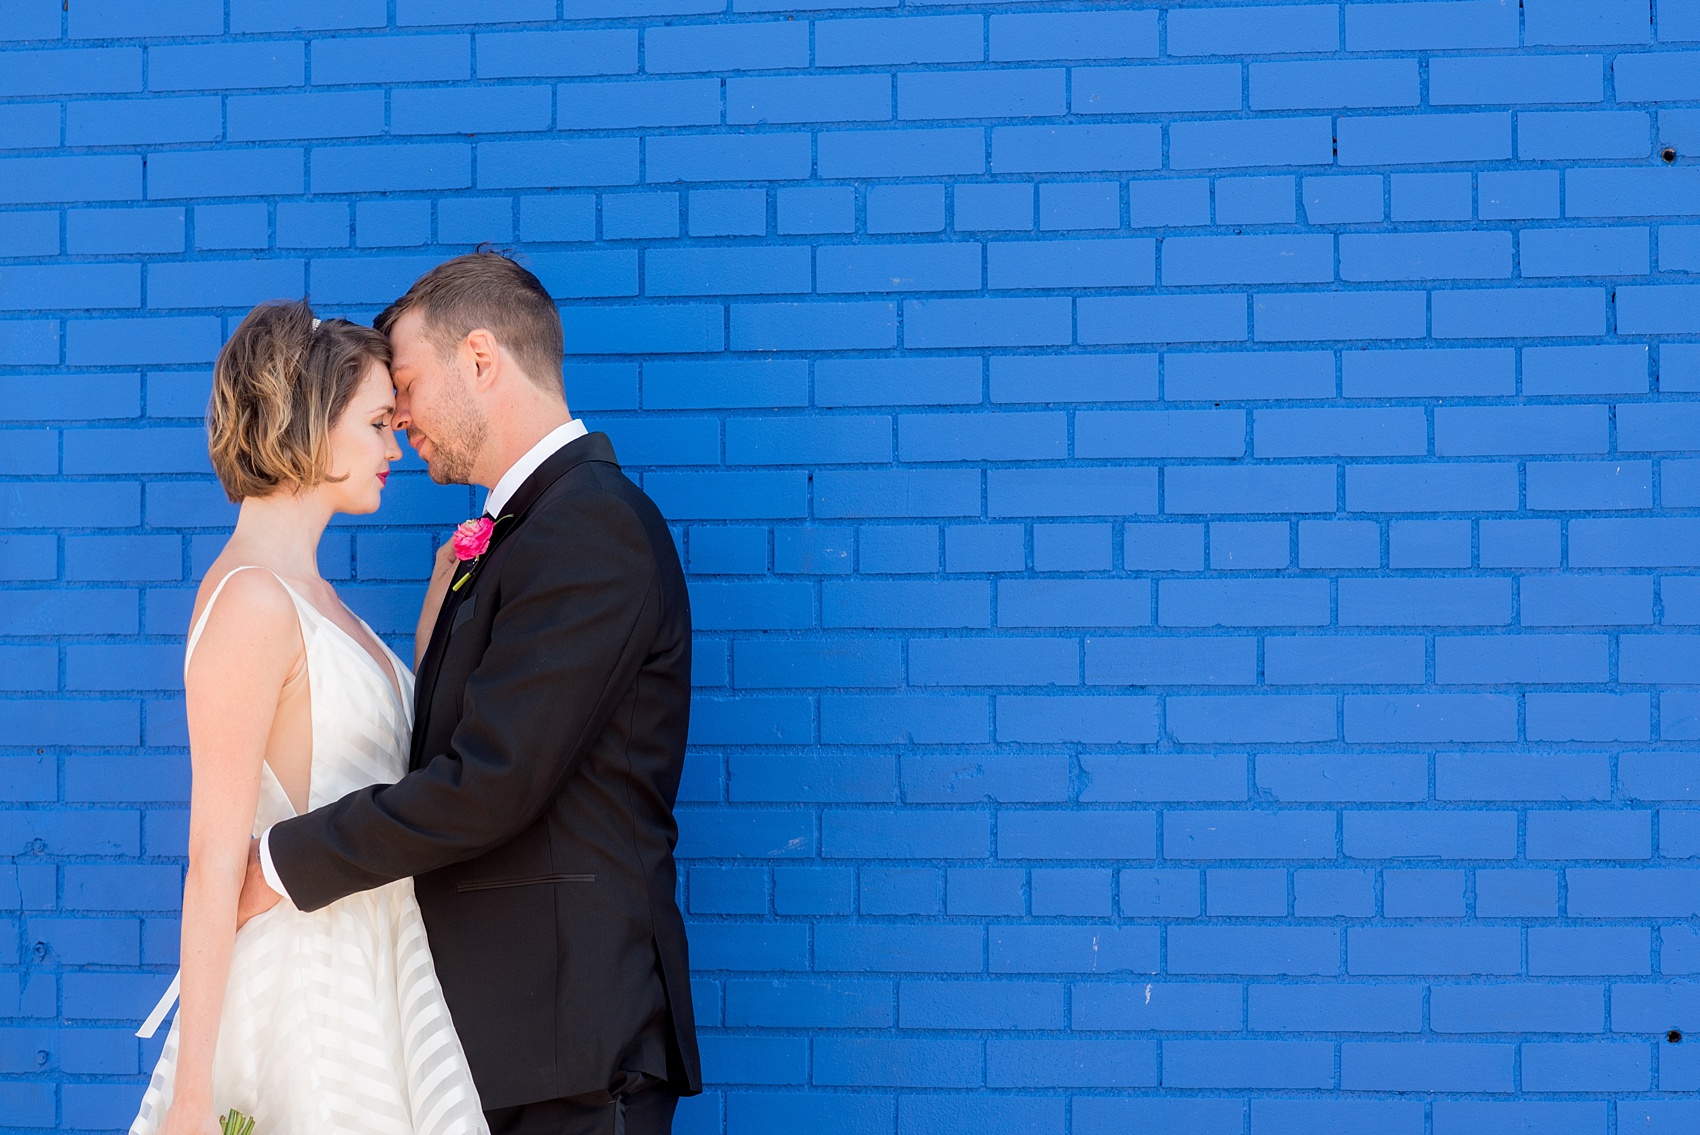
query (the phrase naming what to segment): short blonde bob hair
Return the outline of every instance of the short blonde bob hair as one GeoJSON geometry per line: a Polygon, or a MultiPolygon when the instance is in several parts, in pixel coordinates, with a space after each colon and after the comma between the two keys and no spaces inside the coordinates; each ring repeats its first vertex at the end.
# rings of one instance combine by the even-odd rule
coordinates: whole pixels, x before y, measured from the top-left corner
{"type": "Polygon", "coordinates": [[[305,300],[268,302],[251,310],[217,357],[207,423],[212,464],[229,498],[236,502],[282,490],[301,491],[331,480],[329,435],[373,362],[388,366],[392,355],[386,339],[378,331],[340,319],[317,321],[305,300]]]}

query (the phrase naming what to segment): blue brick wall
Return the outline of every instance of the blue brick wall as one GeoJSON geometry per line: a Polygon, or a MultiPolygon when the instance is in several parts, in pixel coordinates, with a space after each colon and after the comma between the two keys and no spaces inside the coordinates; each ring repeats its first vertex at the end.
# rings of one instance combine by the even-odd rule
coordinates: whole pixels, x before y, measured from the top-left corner
{"type": "MultiPolygon", "coordinates": [[[[669,517],[693,579],[699,692],[679,822],[709,1092],[680,1112],[692,1135],[1041,1133],[1670,1135],[1700,1126],[1700,401],[1700,8],[1687,0],[1189,3],[902,0],[75,0],[0,0],[0,1129],[106,1132],[129,1122],[158,1046],[129,1035],[174,966],[188,781],[178,657],[194,586],[234,516],[209,474],[199,424],[216,349],[251,303],[306,292],[325,310],[366,320],[429,264],[485,241],[517,249],[564,302],[571,405],[615,444],[669,517]]],[[[407,635],[433,544],[477,495],[431,485],[410,457],[376,517],[332,527],[322,569],[384,634],[407,635]]]]}

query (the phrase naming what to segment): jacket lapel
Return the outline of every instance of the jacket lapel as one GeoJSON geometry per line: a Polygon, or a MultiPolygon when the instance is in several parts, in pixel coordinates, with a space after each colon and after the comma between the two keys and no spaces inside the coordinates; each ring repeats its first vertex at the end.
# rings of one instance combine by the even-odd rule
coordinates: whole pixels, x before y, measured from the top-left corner
{"type": "Polygon", "coordinates": [[[443,656],[455,614],[475,589],[478,575],[500,544],[520,526],[534,504],[552,484],[578,465],[595,460],[618,466],[611,442],[605,433],[593,432],[576,439],[550,456],[519,487],[504,507],[503,517],[499,517],[484,556],[459,569],[450,590],[436,619],[415,686],[415,724],[410,755],[410,768],[418,767],[429,720],[428,713],[440,673],[443,656]]]}

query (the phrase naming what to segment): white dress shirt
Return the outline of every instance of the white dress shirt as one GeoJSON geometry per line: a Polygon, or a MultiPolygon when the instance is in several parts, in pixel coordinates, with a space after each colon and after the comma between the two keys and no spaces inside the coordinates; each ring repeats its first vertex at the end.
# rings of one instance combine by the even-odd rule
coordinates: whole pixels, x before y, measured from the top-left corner
{"type": "MultiPolygon", "coordinates": [[[[505,506],[520,486],[553,454],[589,432],[581,420],[572,419],[547,434],[513,464],[498,480],[487,495],[484,513],[496,519],[502,516],[500,509],[505,506]]],[[[274,866],[269,848],[270,826],[262,832],[259,844],[259,856],[263,877],[273,891],[288,899],[288,894],[274,866]]]]}
{"type": "Polygon", "coordinates": [[[504,473],[490,490],[483,511],[494,519],[502,515],[499,510],[506,505],[520,486],[552,455],[567,445],[588,433],[587,427],[579,419],[572,419],[549,433],[524,454],[504,473]]]}

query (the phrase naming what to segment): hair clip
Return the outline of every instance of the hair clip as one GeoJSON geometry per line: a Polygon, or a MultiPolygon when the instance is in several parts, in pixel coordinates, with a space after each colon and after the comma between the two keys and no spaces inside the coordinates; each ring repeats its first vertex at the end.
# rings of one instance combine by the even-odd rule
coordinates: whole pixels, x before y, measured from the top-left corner
{"type": "Polygon", "coordinates": [[[311,330],[317,330],[322,322],[319,318],[313,318],[311,324],[311,330]]]}

